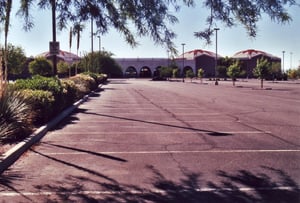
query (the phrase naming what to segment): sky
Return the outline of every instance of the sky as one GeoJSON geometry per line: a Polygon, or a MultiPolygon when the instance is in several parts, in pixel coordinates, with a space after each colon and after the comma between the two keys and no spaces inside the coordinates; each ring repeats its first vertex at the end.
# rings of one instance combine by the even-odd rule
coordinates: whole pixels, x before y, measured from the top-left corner
{"type": "MultiPolygon", "coordinates": [[[[292,7],[287,9],[293,19],[290,23],[282,25],[271,21],[269,17],[265,16],[258,24],[258,30],[257,37],[253,39],[248,36],[242,25],[231,28],[224,27],[219,21],[216,26],[221,29],[218,32],[218,54],[225,56],[231,56],[239,51],[249,49],[255,49],[267,52],[283,59],[283,51],[285,51],[284,56],[284,66],[286,69],[295,68],[300,65],[300,16],[299,18],[300,7],[292,7]]],[[[49,43],[52,39],[52,31],[51,10],[39,10],[36,6],[32,11],[35,26],[31,31],[26,32],[22,29],[23,23],[22,19],[15,15],[18,7],[18,1],[13,1],[13,7],[8,41],[14,45],[20,46],[24,49],[26,56],[35,56],[41,53],[49,50],[49,43]]],[[[202,49],[215,52],[215,37],[212,38],[213,43],[207,46],[204,41],[196,38],[193,35],[195,31],[199,31],[204,29],[206,25],[205,20],[208,14],[207,10],[200,5],[192,8],[182,7],[178,13],[174,13],[180,22],[171,27],[178,36],[174,41],[180,54],[182,53],[182,43],[185,43],[184,50],[189,51],[196,49],[202,49]]],[[[138,38],[139,46],[134,48],[127,44],[122,36],[112,28],[109,33],[101,36],[101,49],[112,52],[116,58],[154,58],[159,57],[163,58],[168,56],[167,52],[162,46],[156,45],[147,37],[138,38]]],[[[80,55],[91,51],[90,23],[87,23],[81,38],[80,55]]],[[[57,39],[60,43],[60,50],[69,51],[69,29],[61,31],[57,31],[57,39]]],[[[96,35],[94,39],[94,50],[99,50],[99,39],[96,35]]],[[[76,40],[74,36],[71,52],[76,53],[76,40]]],[[[0,34],[1,41],[4,42],[3,31],[0,34]]]]}

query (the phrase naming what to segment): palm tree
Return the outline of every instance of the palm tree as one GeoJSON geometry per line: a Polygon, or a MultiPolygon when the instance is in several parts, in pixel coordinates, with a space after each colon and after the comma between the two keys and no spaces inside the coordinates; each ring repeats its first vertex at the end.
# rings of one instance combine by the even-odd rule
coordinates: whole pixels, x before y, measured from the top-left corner
{"type": "Polygon", "coordinates": [[[3,23],[4,23],[4,35],[5,39],[4,46],[4,50],[2,49],[1,63],[2,64],[2,61],[4,60],[5,67],[4,68],[4,72],[2,66],[1,64],[1,66],[0,75],[0,91],[1,95],[5,88],[7,82],[8,74],[7,66],[8,62],[8,43],[7,43],[10,20],[10,15],[12,7],[12,0],[8,0],[5,2],[1,2],[0,5],[0,22],[3,23]],[[3,80],[4,78],[4,82],[3,80]]]}
{"type": "Polygon", "coordinates": [[[5,71],[4,77],[5,75],[5,81],[7,81],[8,75],[7,65],[8,63],[8,34],[10,21],[10,17],[12,5],[12,0],[7,0],[6,7],[5,25],[4,31],[5,33],[4,54],[5,71]]]}
{"type": "MultiPolygon", "coordinates": [[[[81,35],[80,34],[83,29],[84,29],[84,25],[83,25],[78,22],[77,24],[76,22],[73,28],[73,34],[74,36],[77,35],[77,57],[78,55],[80,44],[80,39],[81,35]]],[[[77,66],[76,64],[75,74],[77,74],[77,66]]]]}

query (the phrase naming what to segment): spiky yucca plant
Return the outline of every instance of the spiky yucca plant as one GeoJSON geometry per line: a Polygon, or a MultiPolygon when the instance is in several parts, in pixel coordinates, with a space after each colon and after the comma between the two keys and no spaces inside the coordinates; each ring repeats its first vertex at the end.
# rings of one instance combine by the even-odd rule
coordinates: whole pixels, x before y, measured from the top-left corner
{"type": "Polygon", "coordinates": [[[26,102],[26,101],[20,92],[15,91],[6,89],[0,96],[0,142],[12,142],[17,141],[24,138],[30,134],[31,128],[31,115],[32,115],[30,106],[26,102]]]}

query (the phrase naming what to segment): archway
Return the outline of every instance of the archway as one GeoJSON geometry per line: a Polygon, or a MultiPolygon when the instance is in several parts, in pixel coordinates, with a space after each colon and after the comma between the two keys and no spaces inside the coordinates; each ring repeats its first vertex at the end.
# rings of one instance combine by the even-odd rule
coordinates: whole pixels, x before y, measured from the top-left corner
{"type": "Polygon", "coordinates": [[[137,73],[137,71],[135,67],[131,66],[129,66],[125,71],[125,77],[132,78],[134,78],[138,76],[137,73]]]}
{"type": "Polygon", "coordinates": [[[152,77],[152,73],[150,68],[147,66],[143,66],[140,70],[140,75],[138,75],[142,78],[148,78],[152,77]]]}
{"type": "Polygon", "coordinates": [[[186,72],[190,70],[194,73],[193,68],[189,66],[185,66],[183,70],[184,77],[186,74],[186,72]]]}

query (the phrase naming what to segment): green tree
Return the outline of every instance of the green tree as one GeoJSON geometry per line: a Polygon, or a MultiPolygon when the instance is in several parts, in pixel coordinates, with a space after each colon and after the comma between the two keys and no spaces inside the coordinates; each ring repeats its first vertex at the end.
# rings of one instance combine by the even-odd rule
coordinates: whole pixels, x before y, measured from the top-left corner
{"type": "Polygon", "coordinates": [[[59,61],[57,65],[57,68],[58,74],[65,76],[69,73],[70,73],[70,65],[67,63],[63,61],[59,61]]]}
{"type": "Polygon", "coordinates": [[[263,88],[263,80],[267,78],[270,74],[271,69],[271,65],[267,59],[263,57],[257,60],[257,64],[254,70],[253,69],[253,74],[261,80],[261,88],[263,88]]]}
{"type": "Polygon", "coordinates": [[[204,75],[204,70],[201,68],[199,68],[197,73],[197,77],[200,78],[202,84],[204,75]]]}
{"type": "Polygon", "coordinates": [[[294,69],[289,69],[287,72],[288,78],[291,79],[297,79],[299,77],[298,70],[294,69]]]}
{"type": "Polygon", "coordinates": [[[273,62],[271,65],[271,69],[270,71],[272,79],[271,77],[272,80],[278,79],[276,80],[282,79],[283,75],[282,77],[281,67],[281,63],[279,62],[273,62]]]}
{"type": "Polygon", "coordinates": [[[173,75],[173,69],[172,67],[162,66],[159,70],[160,76],[161,78],[165,78],[167,79],[172,77],[173,75]]]}
{"type": "Polygon", "coordinates": [[[26,61],[27,59],[24,51],[22,47],[18,46],[15,46],[10,43],[9,42],[7,50],[8,54],[8,65],[7,63],[8,70],[8,74],[11,75],[19,75],[23,73],[25,66],[26,61]]]}
{"type": "Polygon", "coordinates": [[[241,69],[239,61],[236,61],[236,62],[229,66],[227,71],[227,75],[231,78],[233,82],[233,86],[235,86],[235,82],[238,76],[240,76],[241,72],[241,69]]]}
{"type": "Polygon", "coordinates": [[[121,77],[124,75],[120,66],[112,57],[113,54],[109,52],[102,51],[100,52],[89,53],[84,56],[80,62],[80,69],[90,72],[97,73],[102,73],[106,74],[110,77],[121,77]],[[93,64],[92,62],[92,57],[94,62],[93,64]]]}
{"type": "Polygon", "coordinates": [[[192,72],[194,71],[190,69],[186,71],[186,77],[191,79],[191,83],[192,81],[192,80],[195,76],[194,72],[192,72]]]}
{"type": "Polygon", "coordinates": [[[29,63],[29,72],[34,75],[49,76],[51,76],[53,72],[52,69],[52,65],[50,61],[43,57],[38,57],[40,58],[37,58],[33,61],[29,63]]]}
{"type": "Polygon", "coordinates": [[[223,65],[219,65],[218,67],[217,65],[217,69],[218,77],[223,78],[225,79],[227,76],[226,72],[227,74],[227,67],[223,65]]]}

